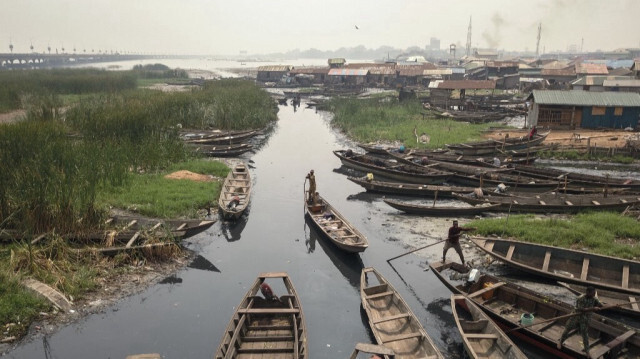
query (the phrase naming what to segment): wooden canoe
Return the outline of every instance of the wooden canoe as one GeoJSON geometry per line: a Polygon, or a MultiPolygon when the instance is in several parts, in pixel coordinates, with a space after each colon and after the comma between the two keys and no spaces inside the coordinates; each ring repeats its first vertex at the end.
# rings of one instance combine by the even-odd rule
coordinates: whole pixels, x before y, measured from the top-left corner
{"type": "MultiPolygon", "coordinates": [[[[306,326],[302,307],[299,298],[287,273],[272,273],[261,273],[251,288],[244,297],[233,314],[213,359],[227,359],[231,358],[244,359],[258,358],[267,359],[308,359],[307,337],[306,326]],[[279,301],[269,300],[259,295],[260,287],[263,282],[277,281],[282,280],[287,293],[279,297],[279,301]]],[[[280,282],[278,286],[270,285],[276,292],[280,282]]]]}
{"type": "Polygon", "coordinates": [[[416,165],[399,163],[385,159],[368,155],[361,155],[357,154],[347,155],[347,151],[340,150],[333,153],[341,160],[343,165],[358,170],[366,172],[371,172],[386,178],[405,182],[425,184],[429,184],[442,183],[451,177],[452,173],[448,172],[440,171],[416,165]]]}
{"type": "MultiPolygon", "coordinates": [[[[369,192],[382,193],[405,196],[413,196],[437,198],[455,198],[451,193],[470,193],[475,191],[478,187],[447,186],[429,185],[425,185],[403,182],[390,182],[375,180],[368,181],[365,177],[348,177],[349,180],[363,187],[369,192]]],[[[493,188],[484,188],[482,193],[491,193],[495,195],[512,196],[527,196],[531,193],[510,192],[503,194],[495,194],[493,188]]]]}
{"type": "Polygon", "coordinates": [[[200,145],[190,146],[196,154],[200,154],[211,157],[226,157],[237,156],[250,150],[254,147],[253,146],[245,143],[240,144],[224,145],[200,145]]]}
{"type": "Polygon", "coordinates": [[[255,130],[249,131],[244,131],[236,133],[230,135],[218,136],[207,138],[188,140],[184,141],[190,144],[213,145],[226,145],[237,144],[242,142],[258,134],[260,132],[255,130]]]}
{"type": "Polygon", "coordinates": [[[457,194],[451,194],[456,198],[474,205],[485,203],[500,204],[503,210],[508,210],[512,212],[537,213],[576,213],[590,210],[603,211],[615,211],[620,212],[624,211],[627,207],[640,205],[640,196],[622,196],[618,195],[605,197],[601,195],[567,195],[556,193],[554,194],[541,194],[529,197],[514,197],[496,196],[488,194],[480,198],[457,194]]]}
{"type": "Polygon", "coordinates": [[[501,206],[497,204],[481,205],[469,207],[464,207],[425,205],[416,204],[388,199],[383,199],[383,201],[392,207],[406,213],[413,214],[431,216],[471,216],[480,214],[489,211],[496,210],[501,206]]]}
{"type": "Polygon", "coordinates": [[[470,299],[460,294],[452,294],[451,299],[451,307],[455,322],[462,337],[465,350],[471,359],[501,359],[505,358],[514,359],[526,359],[527,357],[491,319],[470,299]]]}
{"type": "Polygon", "coordinates": [[[471,155],[473,156],[499,153],[510,150],[516,150],[529,148],[538,146],[544,141],[550,132],[549,130],[548,132],[537,134],[531,139],[526,136],[507,138],[502,139],[504,140],[489,140],[474,142],[456,144],[446,145],[450,150],[462,155],[471,155]]]}
{"type": "MultiPolygon", "coordinates": [[[[449,269],[466,271],[463,266],[450,262],[433,262],[429,264],[433,272],[453,293],[464,295],[491,317],[503,330],[519,327],[521,316],[525,313],[534,314],[534,326],[505,332],[549,353],[549,357],[566,359],[587,358],[579,331],[573,331],[565,342],[561,350],[557,350],[557,345],[568,321],[567,317],[542,323],[544,321],[573,313],[574,306],[505,280],[488,274],[482,274],[473,281],[463,279],[459,281],[449,280],[449,269]]],[[[624,324],[597,314],[593,313],[589,322],[590,352],[593,358],[638,358],[640,354],[640,334],[624,324]]]]}
{"type": "Polygon", "coordinates": [[[601,255],[580,251],[530,243],[503,239],[476,237],[470,237],[471,242],[487,253],[515,268],[555,280],[584,285],[589,285],[593,287],[640,295],[640,262],[601,255]]]}
{"type": "Polygon", "coordinates": [[[562,181],[567,180],[567,181],[580,186],[603,188],[606,186],[610,188],[628,188],[632,190],[640,190],[640,180],[628,178],[620,178],[600,176],[577,173],[565,171],[548,167],[539,167],[520,165],[515,166],[515,170],[532,177],[551,179],[562,181]]]}
{"type": "Polygon", "coordinates": [[[223,218],[228,219],[238,219],[244,212],[248,206],[250,199],[252,182],[248,167],[244,163],[240,163],[233,166],[232,170],[228,174],[222,186],[218,204],[223,218]],[[231,202],[236,195],[239,199],[239,203],[232,206],[231,202]]]}
{"type": "MultiPolygon", "coordinates": [[[[619,312],[625,315],[632,316],[637,318],[640,317],[640,296],[637,296],[626,293],[603,289],[597,289],[595,293],[604,306],[619,305],[621,306],[616,307],[609,310],[619,312]],[[628,305],[621,305],[624,303],[628,303],[628,305]]],[[[571,292],[577,295],[585,294],[587,286],[562,282],[558,282],[558,284],[566,288],[571,292]]]]}
{"type": "Polygon", "coordinates": [[[199,233],[212,226],[217,220],[185,219],[156,219],[139,216],[119,215],[110,217],[107,221],[109,225],[116,225],[122,230],[131,230],[135,231],[142,230],[157,229],[175,231],[184,231],[185,235],[182,239],[190,237],[199,233]]]}
{"type": "Polygon", "coordinates": [[[327,239],[339,248],[350,253],[357,253],[365,251],[368,246],[368,241],[366,237],[352,225],[329,203],[319,195],[315,204],[306,203],[305,208],[305,214],[311,219],[311,223],[319,230],[323,237],[327,239]]]}
{"type": "Polygon", "coordinates": [[[426,358],[431,359],[444,358],[426,332],[421,323],[401,296],[385,278],[372,267],[362,269],[360,289],[362,305],[366,312],[371,329],[378,344],[383,345],[393,350],[396,354],[395,359],[401,359],[426,358]]]}
{"type": "MultiPolygon", "coordinates": [[[[381,358],[394,358],[395,352],[392,350],[382,345],[378,345],[365,343],[357,343],[349,359],[357,359],[359,353],[365,353],[370,354],[377,355],[381,358]]],[[[373,356],[370,358],[374,358],[373,356]]]]}

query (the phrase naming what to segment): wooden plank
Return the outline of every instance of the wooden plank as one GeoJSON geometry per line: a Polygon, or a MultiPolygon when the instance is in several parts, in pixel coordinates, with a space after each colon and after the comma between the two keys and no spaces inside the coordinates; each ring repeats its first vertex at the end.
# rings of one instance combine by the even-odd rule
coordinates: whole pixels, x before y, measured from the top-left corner
{"type": "Polygon", "coordinates": [[[567,200],[566,199],[565,204],[569,206],[573,206],[573,203],[567,200]]]}
{"type": "Polygon", "coordinates": [[[539,204],[544,206],[545,205],[547,204],[542,200],[541,201],[540,199],[539,204]]]}
{"type": "Polygon", "coordinates": [[[55,289],[51,287],[46,284],[34,279],[29,278],[22,281],[22,285],[23,285],[47,299],[52,303],[58,308],[65,312],[67,312],[72,309],[72,303],[61,293],[55,289]]]}
{"type": "Polygon", "coordinates": [[[403,334],[395,336],[392,336],[384,340],[383,339],[383,344],[403,340],[414,338],[423,337],[423,334],[420,332],[410,332],[412,333],[403,334]]]}
{"type": "Polygon", "coordinates": [[[246,336],[242,338],[243,342],[265,342],[286,341],[293,341],[295,336],[291,335],[286,335],[278,336],[272,335],[268,335],[266,336],[246,336]]]}
{"type": "Polygon", "coordinates": [[[392,349],[379,345],[372,344],[366,343],[357,343],[355,349],[361,352],[372,354],[376,354],[389,355],[393,356],[395,353],[392,349]]]}
{"type": "Polygon", "coordinates": [[[183,230],[187,225],[186,221],[185,223],[182,223],[179,227],[178,226],[176,230],[183,230]]]}
{"type": "Polygon", "coordinates": [[[394,294],[394,292],[392,291],[388,291],[386,292],[370,295],[365,296],[366,299],[375,299],[377,298],[389,296],[394,294]]]}
{"type": "Polygon", "coordinates": [[[492,251],[495,244],[495,242],[493,241],[488,241],[490,242],[486,243],[485,247],[488,251],[492,251]]]}
{"type": "Polygon", "coordinates": [[[593,200],[591,201],[594,205],[598,206],[601,204],[597,201],[593,200]]]}
{"type": "Polygon", "coordinates": [[[587,279],[589,264],[590,266],[590,258],[588,257],[586,257],[583,259],[583,263],[581,273],[581,277],[580,275],[581,280],[585,280],[587,279]]]}
{"type": "MultiPolygon", "coordinates": [[[[233,334],[231,338],[228,343],[231,346],[235,346],[243,326],[246,320],[246,316],[242,315],[239,320],[238,324],[236,326],[233,334]]],[[[235,351],[230,349],[231,348],[227,348],[227,352],[225,356],[225,359],[230,359],[235,351]]]]}
{"type": "Polygon", "coordinates": [[[279,278],[288,277],[288,274],[285,272],[268,272],[264,273],[260,273],[259,277],[262,278],[279,278]]]}
{"type": "Polygon", "coordinates": [[[249,309],[239,309],[238,312],[240,314],[297,314],[301,311],[297,308],[251,308],[249,309]]]}
{"type": "Polygon", "coordinates": [[[549,266],[551,255],[551,250],[547,250],[545,254],[545,255],[542,267],[542,271],[546,272],[549,268],[549,266]]]}
{"type": "Polygon", "coordinates": [[[629,278],[629,265],[627,264],[623,266],[622,279],[622,287],[624,288],[628,288],[629,278]]]}
{"type": "Polygon", "coordinates": [[[124,229],[128,229],[136,224],[137,224],[137,220],[133,220],[127,224],[124,228],[124,229]]]}
{"type": "Polygon", "coordinates": [[[602,347],[591,352],[591,358],[600,358],[613,349],[621,345],[634,335],[636,334],[636,330],[630,330],[625,332],[609,342],[602,347]]]}
{"type": "Polygon", "coordinates": [[[380,323],[394,320],[399,319],[410,317],[410,315],[411,314],[406,313],[395,315],[390,316],[386,316],[376,319],[372,321],[373,324],[377,324],[380,323]]]}
{"type": "Polygon", "coordinates": [[[633,296],[629,296],[629,300],[631,304],[632,309],[637,311],[640,310],[640,309],[637,302],[636,298],[633,296]]]}
{"type": "Polygon", "coordinates": [[[499,282],[490,286],[479,290],[468,295],[469,298],[473,298],[481,295],[485,293],[496,289],[506,284],[505,282],[499,282]]]}
{"type": "MultiPolygon", "coordinates": [[[[293,314],[291,319],[293,324],[294,342],[293,340],[294,346],[294,359],[298,359],[299,357],[299,344],[298,331],[298,327],[297,318],[295,314],[293,314]]],[[[289,301],[289,305],[292,305],[292,301],[289,297],[288,303],[289,301]]]]}
{"type": "Polygon", "coordinates": [[[511,244],[508,250],[506,257],[507,260],[511,260],[512,257],[515,249],[515,244],[511,244]]]}
{"type": "Polygon", "coordinates": [[[140,231],[137,231],[127,243],[125,247],[126,248],[130,248],[133,244],[139,237],[141,233],[140,231]]]}
{"type": "Polygon", "coordinates": [[[465,333],[464,336],[469,339],[496,339],[496,341],[499,337],[498,335],[494,334],[474,333],[465,333]]]}

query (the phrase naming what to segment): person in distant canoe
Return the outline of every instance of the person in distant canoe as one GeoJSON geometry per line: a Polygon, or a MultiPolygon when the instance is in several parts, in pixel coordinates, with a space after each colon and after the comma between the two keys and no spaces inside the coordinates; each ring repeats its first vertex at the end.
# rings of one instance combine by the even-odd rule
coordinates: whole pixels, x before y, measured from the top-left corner
{"type": "Polygon", "coordinates": [[[273,291],[270,286],[266,283],[262,283],[260,286],[260,290],[265,299],[269,301],[279,301],[278,297],[274,295],[273,291]]]}
{"type": "Polygon", "coordinates": [[[533,139],[533,138],[537,133],[537,129],[535,125],[531,128],[528,138],[529,138],[529,140],[533,139]]]}
{"type": "Polygon", "coordinates": [[[558,349],[561,349],[564,341],[568,338],[570,332],[577,328],[582,337],[583,344],[585,353],[589,356],[589,346],[588,325],[592,311],[596,311],[603,306],[599,299],[595,296],[596,292],[594,287],[590,286],[586,288],[585,294],[580,296],[576,299],[576,305],[575,312],[580,313],[570,318],[567,322],[565,329],[557,346],[558,349]]]}
{"type": "Polygon", "coordinates": [[[240,200],[239,196],[235,195],[237,196],[233,196],[232,198],[229,202],[227,206],[228,209],[235,209],[239,205],[240,201],[240,200]]]}
{"type": "Polygon", "coordinates": [[[313,203],[314,198],[316,191],[316,182],[313,168],[305,178],[309,180],[309,184],[308,197],[307,201],[309,204],[313,203]]]}
{"type": "Polygon", "coordinates": [[[474,227],[470,228],[458,227],[458,221],[454,220],[451,227],[449,229],[443,252],[443,257],[442,262],[444,263],[446,260],[446,253],[450,248],[454,248],[460,257],[462,265],[465,265],[465,262],[463,252],[459,242],[461,232],[472,231],[477,229],[474,227]]]}

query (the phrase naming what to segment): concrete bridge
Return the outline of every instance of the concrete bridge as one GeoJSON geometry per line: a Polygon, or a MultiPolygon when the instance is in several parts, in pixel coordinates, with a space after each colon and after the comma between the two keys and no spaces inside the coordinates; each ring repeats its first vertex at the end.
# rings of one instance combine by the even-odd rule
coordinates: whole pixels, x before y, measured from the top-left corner
{"type": "Polygon", "coordinates": [[[47,68],[72,66],[76,64],[110,62],[133,60],[156,58],[172,58],[176,56],[162,55],[144,55],[122,54],[109,54],[105,53],[95,54],[56,54],[34,53],[5,53],[0,55],[0,70],[13,69],[28,69],[47,68]]]}

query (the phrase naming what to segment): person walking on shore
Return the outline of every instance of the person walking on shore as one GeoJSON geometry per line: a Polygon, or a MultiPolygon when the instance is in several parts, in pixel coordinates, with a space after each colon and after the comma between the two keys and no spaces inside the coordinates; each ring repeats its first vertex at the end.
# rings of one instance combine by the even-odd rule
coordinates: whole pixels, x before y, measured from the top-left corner
{"type": "Polygon", "coordinates": [[[459,242],[461,232],[472,231],[477,229],[475,227],[469,228],[458,227],[458,221],[454,220],[451,227],[449,228],[447,240],[445,242],[445,246],[444,246],[442,262],[445,263],[446,259],[446,253],[450,248],[454,248],[458,254],[461,260],[462,265],[465,265],[465,262],[463,252],[459,242]]]}

